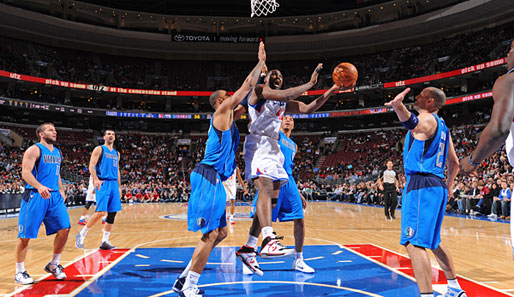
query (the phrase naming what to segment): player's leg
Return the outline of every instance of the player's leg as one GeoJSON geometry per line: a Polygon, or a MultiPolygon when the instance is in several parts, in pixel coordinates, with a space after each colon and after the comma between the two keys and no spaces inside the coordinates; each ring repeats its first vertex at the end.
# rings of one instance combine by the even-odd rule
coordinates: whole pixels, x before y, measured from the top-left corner
{"type": "Polygon", "coordinates": [[[392,194],[387,185],[386,188],[384,191],[384,210],[386,219],[390,220],[390,215],[389,210],[391,203],[391,194],[392,194]]]}
{"type": "Polygon", "coordinates": [[[16,243],[15,251],[16,257],[16,266],[15,281],[16,283],[26,285],[35,283],[33,280],[27,272],[24,266],[24,263],[26,256],[30,239],[28,238],[22,238],[18,237],[16,243]]]}
{"type": "Polygon", "coordinates": [[[117,212],[121,211],[120,189],[117,181],[109,181],[109,186],[110,186],[108,203],[107,208],[107,215],[105,218],[105,224],[102,239],[100,245],[100,249],[108,250],[116,248],[110,244],[109,238],[113,228],[115,219],[117,212]]]}
{"type": "Polygon", "coordinates": [[[257,248],[258,238],[260,234],[261,230],[257,214],[254,215],[250,229],[248,239],[246,243],[240,248],[236,252],[237,258],[241,260],[244,265],[243,268],[243,274],[250,274],[257,273],[259,276],[263,276],[263,272],[260,268],[257,259],[257,248]]]}
{"type": "Polygon", "coordinates": [[[425,294],[430,294],[424,296],[432,296],[433,292],[432,285],[432,270],[431,263],[425,248],[417,246],[415,246],[411,243],[407,243],[406,248],[412,263],[413,271],[422,297],[425,294]]]}
{"type": "Polygon", "coordinates": [[[455,270],[452,257],[448,249],[441,244],[436,249],[432,250],[434,254],[439,265],[443,271],[447,279],[448,283],[448,287],[453,289],[458,292],[462,290],[457,280],[456,270],[455,270]]]}
{"type": "Polygon", "coordinates": [[[235,209],[235,197],[232,199],[230,199],[230,205],[231,203],[230,210],[230,216],[229,220],[231,224],[234,224],[235,223],[234,219],[235,209]]]}

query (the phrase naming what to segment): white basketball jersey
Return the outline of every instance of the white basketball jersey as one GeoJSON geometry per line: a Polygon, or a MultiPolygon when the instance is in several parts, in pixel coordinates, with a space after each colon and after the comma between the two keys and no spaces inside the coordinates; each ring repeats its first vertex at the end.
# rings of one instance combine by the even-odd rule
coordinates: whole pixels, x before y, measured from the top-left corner
{"type": "MultiPolygon", "coordinates": [[[[511,128],[508,136],[506,140],[505,147],[509,162],[511,166],[514,166],[514,121],[511,125],[511,128]]],[[[514,256],[514,225],[511,220],[510,226],[511,228],[511,242],[513,250],[513,258],[514,256]]],[[[510,209],[511,213],[510,215],[512,219],[514,216],[514,207],[512,207],[512,202],[511,204],[511,208],[510,209]]]]}
{"type": "Polygon", "coordinates": [[[267,136],[277,140],[279,139],[279,133],[281,125],[286,108],[286,102],[273,101],[269,100],[260,100],[257,104],[253,106],[249,104],[249,112],[250,120],[248,127],[250,133],[256,135],[267,136]]]}

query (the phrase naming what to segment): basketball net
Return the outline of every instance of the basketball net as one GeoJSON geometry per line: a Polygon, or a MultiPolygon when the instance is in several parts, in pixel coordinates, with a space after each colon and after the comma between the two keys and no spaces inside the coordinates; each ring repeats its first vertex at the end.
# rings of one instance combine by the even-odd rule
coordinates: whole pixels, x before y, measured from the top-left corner
{"type": "Polygon", "coordinates": [[[279,4],[275,1],[277,0],[251,0],[251,17],[258,16],[256,17],[262,16],[266,16],[266,15],[274,12],[279,6],[279,4]]]}

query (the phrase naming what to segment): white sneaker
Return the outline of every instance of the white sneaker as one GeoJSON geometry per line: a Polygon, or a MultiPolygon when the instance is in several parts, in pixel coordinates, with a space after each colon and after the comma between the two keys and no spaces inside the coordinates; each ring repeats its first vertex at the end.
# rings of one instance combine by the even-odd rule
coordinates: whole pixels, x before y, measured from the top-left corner
{"type": "Polygon", "coordinates": [[[180,290],[179,297],[203,297],[203,290],[200,290],[196,287],[198,286],[194,286],[181,291],[180,290]]]}
{"type": "Polygon", "coordinates": [[[258,263],[256,259],[257,254],[253,248],[246,246],[242,246],[236,253],[237,258],[241,260],[246,267],[253,273],[254,272],[260,276],[263,276],[263,272],[260,268],[258,263]]]}
{"type": "Polygon", "coordinates": [[[50,273],[57,279],[61,280],[66,278],[67,277],[65,273],[63,271],[63,267],[59,264],[57,265],[52,265],[49,263],[45,266],[44,270],[49,273],[50,273]],[[53,266],[53,270],[52,267],[53,266]]]}
{"type": "Polygon", "coordinates": [[[487,218],[493,219],[497,219],[497,215],[493,213],[492,213],[486,217],[489,217],[487,218]]]}
{"type": "Polygon", "coordinates": [[[231,224],[235,224],[235,221],[233,216],[231,215],[229,218],[229,223],[231,224]]]}
{"type": "Polygon", "coordinates": [[[292,255],[296,252],[294,249],[283,246],[275,236],[271,237],[270,235],[263,240],[260,255],[260,257],[265,258],[273,258],[284,257],[292,255]]]}
{"type": "Polygon", "coordinates": [[[26,285],[33,284],[34,282],[34,281],[27,272],[28,271],[22,271],[24,272],[19,272],[15,274],[15,282],[19,284],[26,285]]]}
{"type": "Polygon", "coordinates": [[[243,275],[253,275],[254,272],[249,268],[248,269],[247,265],[242,265],[243,269],[243,275]]]}
{"type": "Polygon", "coordinates": [[[305,273],[314,273],[315,271],[314,269],[306,264],[303,259],[299,258],[301,259],[295,259],[293,263],[293,267],[292,268],[297,271],[305,273]]]}
{"type": "Polygon", "coordinates": [[[84,248],[84,237],[81,236],[79,231],[79,233],[76,235],[76,239],[75,244],[77,248],[84,248]]]}

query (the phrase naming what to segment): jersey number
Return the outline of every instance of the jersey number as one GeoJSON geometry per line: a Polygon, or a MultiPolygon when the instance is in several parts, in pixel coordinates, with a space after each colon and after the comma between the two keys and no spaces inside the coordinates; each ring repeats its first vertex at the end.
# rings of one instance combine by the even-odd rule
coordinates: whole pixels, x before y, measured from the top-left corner
{"type": "Polygon", "coordinates": [[[113,167],[116,168],[118,167],[118,160],[114,159],[113,160],[113,167]]]}
{"type": "Polygon", "coordinates": [[[443,133],[441,135],[441,141],[439,145],[439,150],[437,154],[436,161],[436,166],[440,168],[443,168],[444,164],[443,165],[443,161],[441,158],[443,157],[445,150],[445,145],[446,135],[447,134],[443,133]]]}

